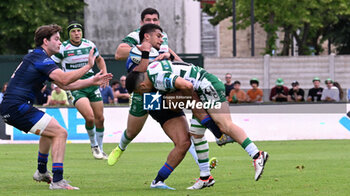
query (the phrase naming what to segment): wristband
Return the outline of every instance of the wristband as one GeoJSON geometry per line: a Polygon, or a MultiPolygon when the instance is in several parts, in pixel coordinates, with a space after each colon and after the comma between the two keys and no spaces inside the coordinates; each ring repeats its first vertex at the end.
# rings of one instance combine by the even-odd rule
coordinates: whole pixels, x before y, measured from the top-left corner
{"type": "Polygon", "coordinates": [[[173,54],[170,53],[170,60],[173,61],[174,61],[175,58],[173,54]]]}
{"type": "Polygon", "coordinates": [[[149,59],[149,53],[151,52],[146,51],[142,51],[142,53],[141,58],[144,59],[149,59]]]}

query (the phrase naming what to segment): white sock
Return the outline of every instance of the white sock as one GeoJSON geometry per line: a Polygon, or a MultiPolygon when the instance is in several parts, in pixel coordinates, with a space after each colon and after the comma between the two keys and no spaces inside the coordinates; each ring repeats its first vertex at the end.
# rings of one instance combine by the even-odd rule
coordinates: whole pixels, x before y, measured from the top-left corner
{"type": "Polygon", "coordinates": [[[208,171],[209,166],[209,162],[205,162],[203,163],[199,163],[200,173],[200,177],[204,177],[209,176],[211,175],[210,170],[210,168],[208,171]]]}
{"type": "Polygon", "coordinates": [[[190,152],[197,165],[200,166],[198,162],[198,158],[194,144],[192,140],[191,141],[191,145],[188,151],[190,152]]]}
{"type": "Polygon", "coordinates": [[[200,172],[200,176],[208,176],[210,175],[209,160],[209,146],[205,137],[204,135],[203,137],[197,139],[192,136],[191,135],[191,140],[193,141],[196,151],[198,158],[200,172]]]}
{"type": "Polygon", "coordinates": [[[125,130],[122,135],[121,140],[120,138],[119,148],[124,151],[127,147],[128,145],[132,140],[133,139],[129,139],[126,135],[127,130],[125,130]]]}
{"type": "Polygon", "coordinates": [[[245,148],[245,150],[249,155],[249,157],[250,155],[252,159],[253,158],[255,154],[259,152],[259,151],[256,145],[252,142],[245,148]]]}
{"type": "Polygon", "coordinates": [[[86,128],[90,141],[91,147],[93,147],[97,146],[97,143],[95,135],[96,135],[95,127],[91,128],[93,129],[88,129],[86,126],[86,128]]]}
{"type": "Polygon", "coordinates": [[[99,147],[101,151],[102,153],[103,151],[103,140],[104,132],[100,132],[96,131],[96,139],[99,147]]]}

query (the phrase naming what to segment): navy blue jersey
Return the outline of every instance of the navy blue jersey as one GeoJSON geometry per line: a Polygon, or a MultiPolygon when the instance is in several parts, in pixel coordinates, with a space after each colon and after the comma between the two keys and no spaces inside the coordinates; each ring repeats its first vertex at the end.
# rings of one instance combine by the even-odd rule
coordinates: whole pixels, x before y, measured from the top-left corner
{"type": "MultiPolygon", "coordinates": [[[[128,93],[127,89],[122,87],[121,85],[120,87],[115,90],[120,90],[118,91],[122,94],[128,93]]],[[[118,103],[129,103],[129,99],[118,98],[118,103]]]]}
{"type": "Polygon", "coordinates": [[[3,101],[9,103],[28,103],[33,104],[37,94],[39,94],[44,85],[44,82],[48,80],[53,81],[49,78],[49,74],[54,70],[58,68],[54,61],[49,57],[43,48],[39,47],[32,52],[24,56],[23,60],[17,68],[10,80],[3,101]]]}

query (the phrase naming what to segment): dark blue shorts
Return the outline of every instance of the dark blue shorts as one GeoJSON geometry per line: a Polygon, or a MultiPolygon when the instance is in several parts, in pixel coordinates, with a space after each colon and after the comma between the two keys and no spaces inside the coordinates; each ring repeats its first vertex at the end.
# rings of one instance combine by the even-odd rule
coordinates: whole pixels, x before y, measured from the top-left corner
{"type": "Polygon", "coordinates": [[[149,110],[149,114],[151,115],[153,119],[160,123],[161,126],[163,126],[163,125],[166,121],[171,119],[174,118],[178,117],[183,116],[185,115],[183,111],[176,111],[176,112],[169,109],[163,109],[161,110],[149,110]]]}
{"type": "Polygon", "coordinates": [[[6,123],[15,127],[20,130],[25,132],[28,133],[35,124],[42,118],[45,113],[29,104],[25,103],[11,103],[4,101],[6,102],[2,102],[0,109],[0,112],[3,119],[6,123]]]}

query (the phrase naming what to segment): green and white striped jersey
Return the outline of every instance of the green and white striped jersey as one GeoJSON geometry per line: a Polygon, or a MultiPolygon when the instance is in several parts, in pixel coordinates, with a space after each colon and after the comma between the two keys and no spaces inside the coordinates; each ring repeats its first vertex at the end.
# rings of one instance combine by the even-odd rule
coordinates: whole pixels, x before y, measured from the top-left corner
{"type": "MultiPolygon", "coordinates": [[[[139,44],[140,44],[139,34],[140,30],[140,28],[137,29],[127,35],[122,41],[123,43],[127,43],[129,46],[133,47],[139,44]]],[[[168,41],[168,37],[166,33],[164,32],[162,32],[163,36],[163,42],[161,46],[160,47],[159,53],[169,52],[168,41]]]]}
{"type": "Polygon", "coordinates": [[[170,92],[175,91],[175,81],[177,77],[181,77],[188,81],[189,81],[193,84],[194,90],[199,90],[200,86],[202,80],[207,73],[204,69],[193,65],[194,64],[187,64],[189,63],[177,62],[175,66],[171,61],[167,60],[157,61],[150,64],[147,69],[147,73],[149,78],[153,84],[156,89],[163,92],[170,92]]]}
{"type": "MultiPolygon", "coordinates": [[[[95,51],[94,54],[97,58],[99,56],[99,52],[96,47],[94,43],[88,40],[83,38],[81,43],[79,46],[75,46],[68,40],[63,42],[61,46],[60,47],[60,51],[56,54],[51,57],[56,63],[61,63],[62,67],[62,68],[65,72],[69,72],[80,68],[84,66],[88,63],[89,51],[90,53],[91,48],[95,47],[95,51]]],[[[92,77],[95,74],[91,68],[81,79],[84,79],[92,77]]]]}

